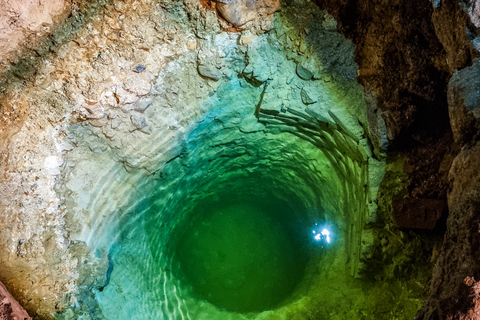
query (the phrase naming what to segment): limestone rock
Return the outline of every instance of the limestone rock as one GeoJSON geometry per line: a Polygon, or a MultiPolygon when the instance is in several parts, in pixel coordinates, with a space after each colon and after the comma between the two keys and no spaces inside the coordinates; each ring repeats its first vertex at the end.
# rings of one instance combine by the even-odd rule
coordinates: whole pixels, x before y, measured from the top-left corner
{"type": "Polygon", "coordinates": [[[6,1],[1,1],[0,20],[0,63],[3,63],[5,59],[10,53],[14,53],[22,43],[28,36],[34,36],[36,32],[38,35],[42,34],[46,34],[51,31],[51,26],[56,17],[67,11],[68,7],[68,1],[60,0],[36,1],[26,0],[28,1],[8,0],[6,1]]]}
{"type": "Polygon", "coordinates": [[[135,111],[143,113],[144,112],[152,105],[152,101],[151,98],[145,98],[141,99],[134,104],[134,109],[135,111]]]}
{"type": "Polygon", "coordinates": [[[132,115],[130,118],[134,127],[138,130],[142,131],[143,130],[148,126],[147,120],[143,117],[135,115],[132,115]]]}
{"type": "Polygon", "coordinates": [[[474,0],[472,1],[463,1],[461,2],[465,11],[466,11],[471,21],[475,26],[476,28],[480,28],[480,1],[478,0],[474,0]]]}
{"type": "Polygon", "coordinates": [[[222,77],[222,73],[216,68],[212,66],[209,66],[201,64],[198,67],[198,73],[202,76],[209,79],[216,81],[217,81],[222,77]]]}
{"type": "Polygon", "coordinates": [[[478,141],[473,147],[464,149],[454,160],[449,174],[452,188],[448,195],[449,215],[447,222],[447,231],[433,273],[430,288],[430,296],[418,315],[417,319],[478,319],[475,315],[471,317],[465,316],[473,313],[469,308],[475,308],[475,296],[471,290],[465,287],[465,278],[480,274],[480,215],[480,172],[478,162],[480,155],[480,145],[478,141]],[[466,307],[459,309],[460,302],[466,307]]]}
{"type": "Polygon", "coordinates": [[[229,3],[217,3],[216,8],[220,15],[226,20],[235,26],[239,27],[255,19],[257,15],[255,9],[255,1],[249,0],[239,0],[229,3]]]}
{"type": "Polygon", "coordinates": [[[146,70],[146,66],[140,64],[136,66],[135,67],[134,71],[138,73],[144,72],[146,70]]]}
{"type": "Polygon", "coordinates": [[[314,103],[318,101],[318,100],[315,96],[315,94],[312,88],[307,87],[303,87],[301,90],[300,94],[302,102],[306,105],[309,105],[314,103]]]}
{"type": "MultiPolygon", "coordinates": [[[[4,161],[3,155],[7,153],[0,152],[0,168],[6,162],[8,166],[14,167],[16,171],[0,171],[4,176],[19,177],[17,185],[22,186],[10,193],[0,189],[2,195],[12,201],[6,209],[19,208],[21,204],[25,219],[20,222],[21,230],[27,230],[20,234],[24,239],[26,235],[37,234],[45,224],[40,217],[49,217],[48,224],[58,223],[60,227],[54,231],[61,235],[65,234],[62,223],[52,216],[61,217],[63,211],[56,211],[56,195],[64,193],[68,200],[59,199],[58,204],[67,203],[70,214],[82,213],[81,217],[90,216],[90,212],[81,211],[90,204],[98,205],[91,210],[93,217],[109,216],[114,220],[117,216],[109,215],[111,208],[99,201],[105,197],[112,204],[123,203],[121,188],[130,192],[131,186],[123,187],[103,178],[107,176],[120,177],[124,174],[122,164],[115,161],[119,159],[133,167],[143,168],[147,162],[153,168],[160,169],[155,165],[163,163],[169,159],[175,159],[172,164],[183,162],[188,164],[188,152],[183,151],[183,146],[173,146],[176,136],[184,136],[184,128],[190,123],[199,120],[209,105],[197,103],[206,96],[205,92],[211,90],[209,103],[224,95],[216,95],[214,86],[224,81],[206,83],[198,77],[197,72],[203,77],[216,81],[220,80],[225,75],[233,74],[232,69],[216,64],[210,65],[208,59],[197,66],[189,59],[196,54],[192,52],[185,52],[185,46],[190,50],[202,50],[206,42],[214,43],[214,39],[227,39],[226,33],[208,33],[218,29],[217,25],[211,29],[201,25],[213,20],[200,20],[205,14],[216,19],[214,12],[204,11],[196,1],[198,9],[192,10],[189,6],[193,1],[176,2],[172,1],[159,1],[164,10],[155,9],[155,14],[150,14],[151,10],[142,7],[151,1],[137,1],[132,6],[129,1],[118,1],[104,11],[110,14],[99,16],[86,25],[78,34],[72,47],[59,55],[63,60],[51,62],[56,64],[51,75],[39,69],[38,83],[45,77],[44,88],[51,87],[52,93],[32,90],[26,86],[24,95],[36,103],[28,106],[29,120],[20,135],[15,136],[17,143],[30,140],[29,144],[19,145],[7,142],[15,152],[10,152],[10,161],[4,161]],[[29,184],[23,190],[23,184],[27,185],[30,175],[34,178],[38,175],[35,171],[35,161],[29,160],[33,153],[46,152],[51,155],[58,144],[47,145],[54,134],[49,134],[39,138],[42,144],[36,143],[35,139],[38,133],[43,134],[41,130],[36,131],[30,128],[52,128],[51,124],[66,115],[68,123],[68,116],[79,109],[55,111],[68,106],[75,106],[79,95],[89,96],[89,99],[98,100],[100,105],[110,107],[108,119],[111,123],[112,132],[105,126],[102,130],[108,138],[116,135],[115,140],[122,142],[106,141],[104,145],[92,144],[91,151],[110,145],[110,149],[105,148],[105,156],[99,156],[95,153],[83,152],[92,140],[97,140],[98,134],[90,136],[88,132],[94,131],[98,133],[99,129],[74,124],[68,128],[76,132],[76,138],[82,146],[69,146],[70,160],[74,159],[80,169],[73,172],[76,180],[65,182],[65,190],[74,190],[68,194],[60,188],[54,189],[52,179],[46,180],[41,177],[31,181],[32,191],[29,184]],[[147,110],[151,102],[141,97],[150,93],[150,85],[154,77],[162,69],[157,83],[156,96],[153,100],[155,105],[145,115],[139,114],[147,110]],[[185,13],[181,10],[188,10],[188,20],[178,20],[181,16],[175,17],[175,22],[182,21],[182,26],[173,26],[173,30],[163,33],[163,28],[168,28],[173,25],[168,15],[180,12],[185,13]],[[52,203],[52,208],[37,210],[34,206],[29,206],[29,202],[44,206],[41,202],[33,198],[34,191],[39,199],[49,200],[44,202],[52,203]],[[104,186],[99,194],[92,194],[90,186],[101,186],[103,182],[104,186]],[[104,103],[100,96],[107,91],[111,92],[107,98],[113,103],[104,103]],[[140,135],[137,131],[149,133],[152,128],[161,129],[149,136],[140,135]],[[96,172],[103,173],[97,176],[100,183],[93,183],[96,179],[88,180],[96,172]],[[182,31],[183,27],[189,28],[189,24],[198,25],[195,30],[182,31]],[[196,40],[187,40],[193,33],[202,35],[196,40]],[[49,198],[39,192],[43,190],[45,192],[51,190],[49,198]],[[174,83],[184,81],[182,87],[174,83]],[[60,92],[66,92],[66,96],[56,94],[60,92]],[[17,150],[34,150],[21,153],[17,150]],[[148,66],[148,70],[143,69],[143,63],[148,66]],[[181,54],[184,60],[176,59],[181,54]],[[162,105],[157,104],[157,99],[162,101],[162,105]],[[203,27],[208,31],[198,31],[203,27]],[[139,23],[134,25],[131,21],[135,21],[139,23]],[[90,171],[93,167],[98,171],[90,171]],[[88,174],[80,176],[84,171],[88,174]],[[55,112],[61,115],[55,117],[55,112]],[[95,210],[100,208],[100,214],[95,210]],[[143,15],[138,14],[145,10],[143,15]],[[79,126],[84,132],[78,130],[79,126]],[[41,221],[36,226],[36,221],[41,221]],[[83,185],[87,186],[83,191],[83,185]],[[28,212],[34,212],[37,216],[28,212]],[[120,120],[124,123],[122,127],[120,120]],[[48,117],[49,121],[44,120],[48,117]]],[[[435,94],[443,92],[440,88],[432,88],[431,74],[425,71],[435,68],[429,63],[434,60],[427,51],[441,52],[434,42],[428,49],[419,49],[410,42],[418,38],[411,35],[421,35],[420,39],[434,39],[433,35],[424,32],[428,27],[428,23],[419,23],[418,19],[412,19],[411,26],[402,23],[405,16],[410,20],[415,10],[415,2],[407,6],[400,4],[401,10],[389,9],[380,14],[372,12],[366,14],[362,10],[373,7],[369,5],[354,7],[358,4],[350,3],[354,9],[358,9],[360,14],[349,22],[345,18],[341,25],[348,27],[339,29],[350,30],[357,38],[356,43],[362,43],[357,48],[362,70],[372,70],[360,79],[379,93],[379,108],[390,109],[392,117],[387,125],[399,127],[398,132],[407,132],[406,136],[410,136],[409,126],[415,117],[415,109],[411,112],[404,112],[403,106],[414,109],[424,104],[434,106],[442,97],[436,99],[435,94]],[[371,25],[375,28],[364,28],[363,22],[367,21],[368,14],[375,15],[371,25]],[[385,38],[379,37],[379,33],[370,34],[371,30],[385,32],[385,38]],[[376,19],[382,19],[382,23],[387,22],[385,29],[376,19]],[[348,23],[359,28],[354,30],[348,23]],[[419,99],[422,103],[414,106],[419,99]],[[403,60],[409,63],[396,63],[403,60]],[[411,10],[406,12],[405,7],[411,10]],[[418,53],[419,59],[415,58],[418,53]]],[[[312,79],[308,72],[315,72],[315,80],[317,70],[309,65],[309,70],[295,70],[294,58],[284,62],[283,66],[279,66],[271,53],[278,48],[273,46],[272,51],[258,50],[255,59],[250,47],[255,47],[258,39],[252,39],[253,43],[249,48],[251,83],[272,80],[264,97],[260,93],[262,88],[256,88],[243,80],[241,90],[251,91],[243,96],[235,94],[230,101],[239,107],[231,109],[239,113],[247,106],[253,109],[256,104],[269,114],[280,115],[277,119],[269,118],[269,125],[265,126],[259,123],[250,115],[251,119],[241,116],[246,121],[239,124],[232,121],[230,124],[219,117],[212,121],[212,135],[218,139],[211,141],[225,142],[221,134],[234,137],[239,128],[244,132],[253,134],[258,132],[258,137],[263,137],[265,129],[292,132],[293,127],[297,128],[307,124],[304,128],[308,133],[305,137],[310,143],[327,145],[345,145],[345,149],[349,148],[351,137],[347,136],[343,137],[337,132],[333,137],[328,134],[322,135],[317,129],[318,124],[334,131],[337,127],[348,133],[343,122],[332,114],[325,114],[324,106],[331,106],[338,101],[329,102],[326,97],[313,89],[314,85],[321,86],[328,82],[325,88],[333,88],[342,76],[335,73],[324,77],[324,81],[309,82],[306,87],[300,90],[305,83],[299,79],[308,80],[312,79]],[[320,124],[302,115],[302,103],[308,106],[305,112],[319,120],[320,124]],[[289,109],[285,108],[279,101],[288,101],[289,109]],[[222,130],[230,125],[231,130],[222,130]]],[[[262,18],[278,8],[278,1],[219,0],[224,4],[217,4],[219,11],[224,10],[222,16],[233,24],[238,23],[240,27],[247,25],[251,18],[256,19],[262,18]]],[[[331,157],[332,166],[339,166],[342,176],[354,176],[358,174],[357,181],[363,181],[363,173],[349,170],[353,165],[338,152],[331,152],[335,147],[325,148],[325,157],[331,157]]],[[[8,228],[3,238],[11,242],[1,248],[17,248],[17,252],[12,251],[14,257],[39,252],[39,258],[43,254],[42,247],[26,250],[23,241],[19,242],[17,237],[11,237],[8,228]]],[[[318,21],[322,21],[323,28],[313,29],[309,32],[310,38],[327,34],[326,38],[335,36],[336,23],[329,15],[320,14],[318,21]]],[[[28,277],[24,282],[35,290],[43,288],[63,288],[64,282],[49,283],[45,285],[36,279],[44,279],[44,275],[40,271],[32,282],[28,277]]],[[[74,259],[72,264],[52,269],[50,265],[34,264],[29,259],[29,263],[40,270],[47,270],[53,274],[69,272],[76,267],[74,259]]],[[[366,255],[373,250],[372,245],[375,239],[366,232],[362,236],[362,253],[366,255]]],[[[24,301],[28,301],[39,296],[50,302],[55,300],[42,292],[36,294],[26,290],[24,301]]],[[[475,212],[470,207],[464,206],[459,208],[452,205],[454,218],[463,219],[462,212],[475,212]]],[[[476,158],[470,155],[470,160],[464,162],[470,167],[467,177],[476,177],[476,158]]],[[[237,156],[251,150],[247,148],[236,148],[233,153],[228,153],[228,147],[223,146],[220,154],[237,156]]],[[[289,44],[289,49],[297,46],[295,35],[287,35],[281,39],[272,39],[279,42],[284,41],[289,44]]],[[[347,52],[337,45],[339,41],[321,42],[325,47],[333,48],[331,52],[347,52]]],[[[235,72],[243,69],[244,61],[241,55],[237,58],[227,55],[229,62],[236,60],[235,72]]],[[[230,43],[226,40],[204,51],[219,50],[228,50],[224,45],[230,43]]],[[[22,216],[11,214],[1,207],[1,218],[6,217],[6,221],[10,221],[12,216],[22,218],[22,216]]],[[[307,164],[315,166],[314,162],[302,161],[304,155],[295,152],[299,159],[296,163],[300,165],[307,164]]],[[[298,10],[309,14],[311,9],[298,4],[298,10]]],[[[106,262],[96,267],[98,273],[107,268],[106,262]]],[[[466,170],[461,165],[464,158],[457,160],[458,171],[466,170]]],[[[73,221],[66,224],[83,226],[83,221],[73,221]]],[[[268,169],[277,167],[273,161],[264,165],[268,169]]],[[[171,176],[181,175],[181,170],[171,170],[171,176]]],[[[268,162],[276,157],[265,157],[262,150],[260,156],[268,162]]],[[[5,271],[19,269],[11,267],[4,268],[2,263],[2,277],[5,271]]],[[[293,19],[300,18],[298,22],[303,25],[302,16],[289,15],[293,19]]],[[[20,279],[18,272],[5,277],[20,279]]],[[[430,17],[429,12],[420,12],[417,16],[430,17]]],[[[249,40],[246,36],[239,44],[248,45],[249,40]]],[[[105,235],[104,229],[95,229],[96,234],[105,235]]],[[[69,243],[69,238],[59,239],[58,243],[69,243]]],[[[233,90],[229,87],[224,89],[224,94],[228,95],[233,90]]],[[[452,197],[464,188],[455,187],[452,197]]],[[[453,244],[453,236],[457,230],[453,229],[449,236],[453,244]]],[[[343,317],[338,314],[329,317],[344,318],[356,318],[354,317],[343,317]]],[[[89,266],[82,277],[89,277],[89,266]]],[[[319,51],[326,57],[330,56],[328,51],[319,51]]],[[[96,120],[103,125],[107,117],[96,120]]],[[[342,59],[338,59],[339,66],[347,63],[342,59]]],[[[248,48],[238,48],[239,52],[245,53],[248,48]]],[[[37,238],[32,238],[31,243],[40,243],[37,238]]],[[[218,158],[211,149],[207,148],[214,156],[215,162],[218,158]]],[[[277,158],[281,159],[286,154],[282,151],[277,158]]],[[[47,309],[47,307],[31,304],[37,308],[47,309]]],[[[333,1],[337,8],[344,4],[333,1]]],[[[132,177],[136,179],[138,173],[132,171],[132,177]]],[[[316,159],[306,154],[304,159],[316,159]]],[[[304,48],[302,52],[305,57],[308,48],[304,48]]],[[[434,80],[441,82],[443,78],[439,76],[434,80]]],[[[73,314],[65,318],[79,318],[73,314]]],[[[68,256],[62,255],[62,259],[69,260],[68,256]]],[[[88,227],[98,227],[95,222],[88,227]]],[[[315,149],[308,145],[307,151],[315,149]]],[[[95,219],[85,219],[85,221],[98,221],[95,219]]],[[[375,115],[374,122],[381,116],[375,115]]],[[[303,135],[303,131],[293,133],[303,135]]],[[[465,221],[461,220],[461,224],[465,227],[465,221]]],[[[420,8],[428,7],[421,3],[420,8]]],[[[296,180],[292,179],[290,183],[295,184],[296,180]]],[[[350,10],[342,10],[342,12],[353,12],[350,10]]],[[[151,170],[151,172],[160,172],[160,170],[151,170]]],[[[308,38],[302,43],[309,43],[308,38]]],[[[452,218],[452,225],[457,220],[452,218]]],[[[469,249],[478,248],[470,245],[469,249]]],[[[78,259],[83,264],[85,259],[78,259]]],[[[46,170],[41,167],[40,173],[46,170]]],[[[291,7],[298,3],[290,3],[291,7]]],[[[23,272],[25,276],[31,272],[23,272]]],[[[295,319],[303,316],[295,315],[295,319]]],[[[60,131],[59,138],[64,134],[60,131]]],[[[65,176],[72,172],[66,171],[65,176]]],[[[300,34],[305,31],[300,28],[300,34]]],[[[358,120],[354,125],[359,126],[358,120]]],[[[88,283],[93,285],[95,280],[88,283]]],[[[238,140],[231,140],[238,144],[238,140]]],[[[327,317],[316,317],[312,318],[329,318],[327,317]]],[[[9,109],[5,107],[2,112],[9,109]]],[[[184,169],[179,164],[178,168],[184,169]]],[[[455,178],[454,183],[459,183],[455,178]]],[[[88,112],[93,116],[94,112],[88,112]]],[[[435,167],[434,163],[429,167],[435,167]]],[[[53,310],[52,306],[47,310],[53,310]]],[[[172,165],[171,169],[177,168],[172,165]]],[[[362,183],[360,189],[364,188],[362,183]]]]}
{"type": "Polygon", "coordinates": [[[243,34],[239,37],[238,42],[238,44],[242,46],[246,46],[252,43],[253,39],[251,34],[243,34]]]}
{"type": "Polygon", "coordinates": [[[197,46],[197,42],[196,39],[190,39],[186,42],[186,46],[188,50],[196,50],[197,46]]]}
{"type": "Polygon", "coordinates": [[[337,27],[337,22],[331,15],[327,15],[326,14],[325,19],[322,24],[325,29],[329,31],[335,31],[337,27]]]}
{"type": "Polygon", "coordinates": [[[253,20],[262,16],[272,15],[279,7],[280,1],[276,0],[233,0],[231,1],[217,1],[216,8],[219,14],[227,21],[236,27],[240,27],[253,20]]]}
{"type": "Polygon", "coordinates": [[[312,79],[313,78],[313,74],[311,71],[299,64],[298,63],[296,70],[297,75],[302,79],[307,81],[312,79]]]}

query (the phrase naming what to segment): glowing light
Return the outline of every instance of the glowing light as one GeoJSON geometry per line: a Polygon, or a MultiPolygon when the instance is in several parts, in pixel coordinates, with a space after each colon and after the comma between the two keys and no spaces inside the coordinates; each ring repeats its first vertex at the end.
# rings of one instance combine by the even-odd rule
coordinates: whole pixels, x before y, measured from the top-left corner
{"type": "Polygon", "coordinates": [[[331,231],[329,230],[324,226],[320,227],[316,222],[313,231],[312,229],[313,238],[314,240],[319,242],[321,241],[329,244],[331,241],[331,231]]]}
{"type": "Polygon", "coordinates": [[[327,229],[323,229],[321,233],[322,235],[326,236],[326,239],[327,243],[330,243],[330,239],[329,235],[330,233],[327,229]]]}

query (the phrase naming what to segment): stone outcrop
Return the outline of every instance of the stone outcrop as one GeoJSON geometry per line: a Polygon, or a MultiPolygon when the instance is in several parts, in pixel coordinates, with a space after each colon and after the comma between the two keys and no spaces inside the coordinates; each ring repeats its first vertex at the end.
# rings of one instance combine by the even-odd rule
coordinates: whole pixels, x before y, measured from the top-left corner
{"type": "Polygon", "coordinates": [[[462,146],[466,145],[472,141],[477,141],[480,137],[480,96],[479,92],[480,84],[480,79],[478,75],[480,74],[480,59],[476,58],[471,66],[460,70],[454,73],[449,83],[448,97],[449,101],[449,112],[452,129],[455,140],[462,146]]]}
{"type": "Polygon", "coordinates": [[[217,2],[216,7],[217,11],[223,18],[236,27],[240,27],[255,19],[261,19],[269,16],[279,9],[280,4],[280,0],[237,0],[233,1],[226,3],[222,1],[217,2]]]}
{"type": "Polygon", "coordinates": [[[456,71],[449,82],[449,104],[450,118],[455,141],[461,148],[460,152],[455,158],[449,171],[450,189],[448,196],[449,214],[447,222],[447,229],[436,265],[433,271],[429,297],[420,313],[420,319],[477,319],[479,315],[478,310],[479,303],[478,290],[471,282],[480,278],[480,218],[478,214],[480,210],[480,167],[478,161],[480,157],[480,144],[478,140],[480,135],[479,114],[480,107],[479,76],[479,60],[475,59],[472,66],[456,71]]]}

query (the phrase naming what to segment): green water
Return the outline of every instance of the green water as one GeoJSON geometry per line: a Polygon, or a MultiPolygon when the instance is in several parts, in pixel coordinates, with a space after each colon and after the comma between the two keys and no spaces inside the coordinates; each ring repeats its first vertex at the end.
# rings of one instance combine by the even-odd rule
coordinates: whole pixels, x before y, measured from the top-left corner
{"type": "Polygon", "coordinates": [[[273,308],[289,297],[303,276],[306,261],[298,247],[298,242],[283,220],[274,212],[244,204],[237,204],[214,209],[198,215],[178,232],[175,247],[175,259],[179,265],[179,277],[184,286],[190,286],[194,295],[226,310],[241,313],[267,310],[273,308]]]}

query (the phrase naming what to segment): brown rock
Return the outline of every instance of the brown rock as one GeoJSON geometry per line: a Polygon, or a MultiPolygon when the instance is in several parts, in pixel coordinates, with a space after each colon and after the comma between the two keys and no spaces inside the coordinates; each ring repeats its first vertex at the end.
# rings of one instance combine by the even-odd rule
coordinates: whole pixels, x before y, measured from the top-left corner
{"type": "Polygon", "coordinates": [[[460,1],[441,1],[441,5],[435,9],[432,16],[432,20],[435,30],[436,35],[442,44],[445,51],[446,64],[449,72],[452,73],[457,69],[462,67],[469,63],[470,59],[470,52],[466,30],[468,17],[464,10],[460,1]]]}
{"type": "MultiPolygon", "coordinates": [[[[378,1],[369,0],[360,2],[329,0],[315,2],[337,19],[339,31],[352,40],[356,46],[356,60],[359,66],[358,81],[366,88],[375,95],[375,107],[380,111],[376,113],[384,119],[389,145],[389,150],[407,153],[413,170],[410,175],[409,190],[415,190],[414,198],[446,199],[447,184],[438,173],[438,168],[442,160],[451,148],[451,137],[446,92],[448,73],[449,68],[444,50],[443,44],[437,36],[437,31],[431,18],[434,10],[430,0],[411,2],[388,1],[384,0],[378,1]]],[[[444,29],[449,32],[456,30],[452,26],[444,29]]],[[[445,6],[446,1],[442,1],[440,5],[445,6]]],[[[444,20],[445,24],[452,22],[444,20]]],[[[466,60],[462,58],[458,63],[466,60]]],[[[464,41],[458,37],[459,42],[464,41]]]]}
{"type": "Polygon", "coordinates": [[[453,162],[450,172],[451,185],[452,189],[448,194],[449,216],[447,222],[447,230],[440,253],[433,271],[429,295],[422,309],[417,316],[417,319],[479,319],[477,318],[469,318],[468,315],[475,311],[477,300],[465,280],[468,276],[477,278],[480,272],[480,170],[478,159],[480,159],[480,142],[477,142],[473,147],[463,149],[453,162]]]}
{"type": "Polygon", "coordinates": [[[435,227],[438,220],[442,215],[442,213],[446,208],[447,203],[443,200],[427,199],[394,198],[393,202],[394,218],[398,227],[412,229],[424,229],[433,230],[435,227]]]}

